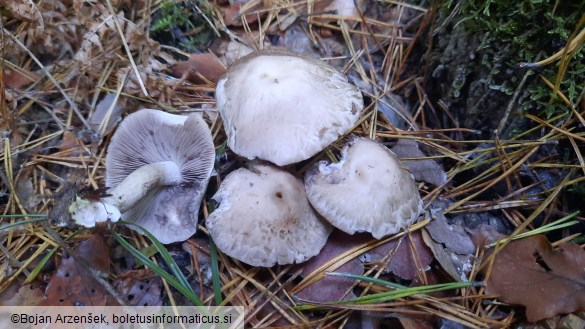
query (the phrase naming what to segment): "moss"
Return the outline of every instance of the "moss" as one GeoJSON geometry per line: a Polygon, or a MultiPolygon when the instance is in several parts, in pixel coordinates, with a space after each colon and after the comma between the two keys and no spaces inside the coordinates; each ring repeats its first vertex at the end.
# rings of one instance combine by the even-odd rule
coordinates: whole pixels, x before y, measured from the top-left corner
{"type": "Polygon", "coordinates": [[[199,0],[189,0],[183,1],[165,0],[161,4],[154,16],[151,28],[152,37],[159,42],[177,47],[188,52],[195,52],[199,49],[204,48],[211,41],[213,34],[204,18],[196,9],[203,2],[199,0]]]}
{"type": "MultiPolygon", "coordinates": [[[[578,22],[585,9],[585,1],[559,1],[527,0],[519,1],[497,0],[485,1],[472,0],[463,2],[447,1],[443,7],[446,11],[459,10],[459,19],[454,26],[463,25],[467,31],[484,35],[483,39],[477,48],[477,52],[481,54],[481,62],[489,71],[492,77],[489,88],[510,95],[514,93],[517,84],[510,80],[509,70],[517,70],[517,64],[523,62],[535,62],[550,56],[562,48],[578,26],[578,22]]],[[[521,105],[523,110],[551,116],[562,111],[567,111],[567,107],[562,103],[540,79],[532,79],[527,88],[529,95],[521,105]]],[[[560,85],[560,89],[574,105],[585,86],[585,52],[582,46],[575,54],[560,85]]],[[[556,79],[559,64],[555,63],[541,68],[538,72],[554,83],[556,79]]]]}

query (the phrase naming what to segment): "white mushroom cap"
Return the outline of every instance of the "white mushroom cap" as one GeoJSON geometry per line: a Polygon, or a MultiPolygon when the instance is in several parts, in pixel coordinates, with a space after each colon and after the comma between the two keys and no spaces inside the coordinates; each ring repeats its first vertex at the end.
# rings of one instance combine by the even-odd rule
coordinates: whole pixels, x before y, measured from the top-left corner
{"type": "Polygon", "coordinates": [[[122,213],[122,218],[142,226],[163,243],[170,243],[184,240],[196,233],[198,210],[209,180],[215,159],[215,152],[210,129],[198,113],[185,116],[170,114],[162,111],[143,109],[128,116],[120,125],[111,140],[106,159],[106,185],[111,188],[108,192],[112,195],[105,200],[117,206],[122,213]]]}
{"type": "Polygon", "coordinates": [[[257,165],[254,172],[244,168],[239,169],[229,174],[220,186],[213,198],[220,204],[208,217],[205,225],[218,248],[228,255],[251,265],[270,267],[276,263],[283,264],[300,263],[317,254],[325,244],[332,229],[327,223],[319,218],[308,202],[302,182],[286,171],[271,166],[257,165]]]}
{"type": "Polygon", "coordinates": [[[265,50],[252,53],[233,64],[218,82],[216,92],[217,108],[222,117],[228,138],[228,145],[236,153],[249,159],[260,158],[281,166],[305,160],[319,152],[351,128],[357,121],[363,108],[363,99],[359,90],[348,82],[347,77],[332,67],[321,61],[278,50],[265,50]]]}
{"type": "Polygon", "coordinates": [[[375,238],[379,239],[387,235],[395,233],[416,221],[422,209],[422,201],[418,192],[413,176],[402,167],[397,157],[383,145],[369,139],[356,137],[347,145],[343,148],[341,161],[334,164],[327,164],[324,160],[306,172],[305,179],[305,186],[310,203],[321,215],[336,227],[345,232],[351,234],[358,232],[370,232],[375,238]]]}

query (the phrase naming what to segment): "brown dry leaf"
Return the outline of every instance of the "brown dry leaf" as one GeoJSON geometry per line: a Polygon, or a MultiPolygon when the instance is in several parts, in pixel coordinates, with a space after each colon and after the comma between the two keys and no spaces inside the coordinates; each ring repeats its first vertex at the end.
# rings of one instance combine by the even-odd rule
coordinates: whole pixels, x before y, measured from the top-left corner
{"type": "Polygon", "coordinates": [[[22,70],[6,70],[4,73],[4,78],[7,88],[17,89],[22,88],[40,79],[40,76],[35,73],[22,70]]]}
{"type": "Polygon", "coordinates": [[[36,38],[40,37],[43,32],[45,28],[44,24],[44,20],[40,10],[34,2],[28,1],[0,0],[0,7],[4,7],[2,8],[9,13],[8,17],[12,17],[17,19],[31,23],[35,30],[31,29],[31,34],[36,38]]]}
{"type": "Polygon", "coordinates": [[[425,272],[434,258],[432,252],[424,242],[419,231],[415,231],[406,236],[401,240],[393,240],[373,249],[369,253],[371,262],[379,262],[389,254],[391,258],[386,269],[404,279],[409,280],[413,279],[418,274],[425,272]]]}
{"type": "Polygon", "coordinates": [[[482,224],[470,231],[471,237],[474,245],[481,249],[485,249],[487,245],[494,243],[507,237],[495,229],[492,225],[482,224]]]}
{"type": "MultiPolygon", "coordinates": [[[[325,246],[318,255],[301,265],[303,270],[301,275],[306,276],[313,272],[327,262],[337,257],[341,254],[358,245],[368,241],[371,237],[365,234],[361,234],[349,235],[336,229],[331,235],[325,246]]],[[[316,302],[330,302],[355,297],[352,291],[346,295],[346,291],[354,284],[354,280],[346,278],[326,276],[306,287],[297,294],[299,298],[316,302]]],[[[335,270],[335,272],[356,274],[359,275],[363,274],[364,266],[357,256],[335,270]]]]}
{"type": "MultiPolygon", "coordinates": [[[[38,305],[51,306],[79,306],[83,305],[104,306],[102,305],[113,306],[118,304],[111,295],[107,293],[101,284],[95,280],[88,269],[73,257],[64,253],[56,272],[52,276],[45,292],[45,300],[38,305]]],[[[83,259],[93,268],[104,273],[109,273],[110,261],[109,252],[109,248],[103,236],[93,235],[89,239],[82,241],[74,249],[77,258],[83,259]]]]}
{"type": "Polygon", "coordinates": [[[179,62],[171,68],[173,75],[180,78],[185,77],[189,81],[196,84],[204,82],[200,75],[204,78],[214,83],[216,83],[225,72],[226,68],[215,55],[208,53],[199,53],[197,54],[190,54],[188,61],[179,62]]]}
{"type": "Polygon", "coordinates": [[[37,283],[33,283],[19,287],[19,284],[12,284],[9,288],[5,290],[0,293],[0,306],[34,306],[38,304],[42,300],[44,296],[44,287],[37,283]]]}
{"type": "Polygon", "coordinates": [[[545,235],[538,235],[511,242],[496,255],[490,275],[487,281],[486,293],[497,295],[502,300],[508,303],[525,305],[527,321],[533,322],[552,317],[556,315],[585,310],[585,252],[579,245],[568,243],[562,243],[554,250],[545,235]]]}
{"type": "Polygon", "coordinates": [[[127,305],[132,306],[162,306],[162,279],[149,269],[139,269],[130,271],[120,274],[118,278],[114,281],[113,285],[123,298],[127,305]]]}
{"type": "MultiPolygon", "coordinates": [[[[234,3],[226,7],[222,8],[224,16],[224,21],[227,26],[242,26],[241,11],[242,7],[249,1],[234,1],[234,3]]],[[[260,10],[265,8],[262,4],[258,2],[250,6],[246,6],[246,13],[245,18],[248,24],[255,23],[258,19],[260,17],[264,15],[260,14],[255,14],[260,10]]]]}

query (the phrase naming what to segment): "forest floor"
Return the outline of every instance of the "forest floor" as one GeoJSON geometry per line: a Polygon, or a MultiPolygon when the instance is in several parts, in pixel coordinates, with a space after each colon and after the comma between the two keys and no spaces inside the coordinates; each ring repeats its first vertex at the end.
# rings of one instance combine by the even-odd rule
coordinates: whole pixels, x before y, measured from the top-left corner
{"type": "MultiPolygon", "coordinates": [[[[585,16],[578,17],[554,51],[538,48],[539,57],[504,70],[509,77],[477,98],[479,103],[494,99],[490,105],[467,104],[475,87],[488,79],[472,71],[486,47],[470,53],[449,53],[458,60],[447,60],[447,49],[463,49],[463,39],[443,39],[463,24],[460,5],[420,5],[397,1],[257,1],[141,1],[119,0],[93,1],[65,0],[25,1],[0,0],[0,130],[2,141],[0,161],[0,305],[206,305],[246,306],[245,327],[290,326],[312,328],[513,328],[585,328],[585,259],[582,210],[585,190],[583,48],[585,41],[585,16]],[[353,135],[371,138],[391,148],[415,178],[425,208],[418,221],[400,233],[377,241],[368,234],[348,235],[336,230],[320,254],[306,263],[265,268],[249,266],[219,252],[211,242],[203,222],[213,209],[211,198],[226,175],[246,163],[228,148],[222,120],[215,109],[215,84],[234,61],[253,50],[277,48],[323,60],[343,72],[364,95],[365,107],[355,127],[317,156],[286,168],[299,178],[318,160],[338,161],[344,144],[353,135]],[[217,153],[214,173],[201,206],[198,232],[187,241],[164,246],[121,225],[108,223],[89,229],[74,225],[67,210],[77,197],[92,199],[105,195],[105,154],[119,121],[142,108],[154,108],[181,115],[200,111],[210,127],[217,153]],[[533,100],[542,102],[532,110],[519,109],[533,100]],[[470,92],[463,101],[458,93],[470,92]]],[[[490,50],[495,58],[501,49],[490,50]]]]}

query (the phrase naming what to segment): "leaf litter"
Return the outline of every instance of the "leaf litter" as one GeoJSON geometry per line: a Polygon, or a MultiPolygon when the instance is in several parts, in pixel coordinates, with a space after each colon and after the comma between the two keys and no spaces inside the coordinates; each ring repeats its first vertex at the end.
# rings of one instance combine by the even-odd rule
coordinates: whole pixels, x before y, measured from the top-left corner
{"type": "MultiPolygon", "coordinates": [[[[543,133],[504,140],[474,140],[475,131],[459,127],[448,106],[432,99],[421,84],[421,77],[407,59],[422,40],[437,8],[423,8],[400,2],[365,2],[341,1],[290,2],[246,1],[202,1],[196,6],[209,22],[209,27],[223,36],[197,54],[185,54],[171,46],[162,46],[148,35],[152,11],[158,8],[144,1],[111,1],[112,9],[101,3],[73,1],[71,6],[57,0],[34,2],[0,0],[3,17],[2,62],[0,118],[3,146],[1,152],[0,207],[4,214],[48,214],[52,221],[67,222],[67,206],[81,191],[99,191],[103,186],[104,153],[112,130],[121,118],[141,107],[157,107],[172,111],[212,111],[214,83],[226,66],[254,49],[278,46],[325,59],[348,74],[365,95],[369,105],[352,133],[384,141],[399,139],[395,151],[406,160],[405,164],[421,183],[421,191],[429,204],[439,199],[452,201],[437,214],[425,216],[433,221],[422,231],[416,230],[397,240],[383,242],[361,241],[355,236],[343,237],[352,244],[313,261],[319,265],[346,254],[345,264],[335,270],[389,279],[410,280],[415,284],[448,281],[441,276],[445,272],[454,279],[475,279],[479,259],[470,256],[485,249],[473,250],[459,225],[447,222],[445,217],[488,212],[511,226],[531,229],[538,227],[535,218],[546,223],[551,217],[567,215],[555,197],[561,189],[575,187],[582,179],[573,169],[584,164],[541,152],[553,139],[573,146],[567,149],[581,158],[574,131],[583,121],[579,113],[561,122],[554,118],[537,119],[534,127],[543,133]],[[528,189],[538,182],[525,179],[555,169],[559,178],[548,182],[545,190],[528,189]],[[460,256],[468,260],[453,261],[460,256]]],[[[328,276],[297,292],[295,281],[300,279],[289,268],[251,269],[220,254],[220,277],[226,304],[247,306],[253,311],[267,302],[273,308],[268,315],[248,318],[251,327],[280,323],[310,326],[351,324],[356,313],[331,307],[323,313],[297,312],[292,294],[316,289],[311,297],[319,297],[319,289],[331,294],[328,302],[340,297],[341,286],[327,287],[328,276]]],[[[422,314],[442,319],[443,323],[477,328],[506,327],[522,318],[522,312],[513,312],[476,287],[440,297],[413,296],[390,305],[364,305],[367,311],[400,314],[404,327],[418,327],[413,321],[422,314]]],[[[564,254],[582,257],[578,246],[562,243],[554,250],[548,242],[532,242],[528,249],[538,251],[539,261],[513,247],[523,239],[502,248],[487,271],[496,276],[510,266],[503,254],[523,257],[525,279],[526,283],[538,274],[561,286],[579,273],[564,254]]],[[[0,279],[0,294],[14,288],[26,273],[25,262],[39,264],[40,255],[48,251],[53,239],[42,226],[32,223],[26,230],[16,226],[0,233],[0,241],[8,252],[0,254],[3,270],[0,279]],[[24,252],[32,245],[38,246],[37,253],[24,252]]],[[[110,298],[93,276],[80,269],[75,258],[62,252],[54,275],[36,280],[47,283],[46,294],[50,302],[109,302],[110,298]],[[80,282],[88,282],[94,294],[84,292],[80,282]]],[[[112,281],[126,303],[160,304],[164,289],[168,298],[178,293],[163,287],[151,272],[135,269],[116,273],[112,281]]],[[[558,289],[549,297],[557,305],[544,312],[542,303],[506,300],[515,291],[512,283],[501,295],[501,300],[525,305],[529,321],[583,309],[582,302],[567,290],[558,289]]],[[[113,275],[108,252],[97,258],[85,260],[102,273],[113,275]]],[[[13,296],[23,302],[35,299],[43,289],[21,287],[13,296]]],[[[225,140],[219,117],[211,115],[209,122],[218,146],[225,140]]],[[[488,279],[486,292],[491,295],[503,280],[488,279]]],[[[367,294],[380,288],[362,285],[351,294],[367,294]]],[[[130,233],[137,248],[149,245],[140,237],[130,233]]],[[[324,156],[334,156],[342,143],[334,143],[324,156]]],[[[76,241],[80,259],[84,259],[85,242],[76,241]]],[[[207,276],[204,269],[194,267],[190,275],[207,276]]],[[[11,223],[15,219],[3,218],[0,225],[11,223]]],[[[356,281],[344,280],[345,287],[355,285],[356,281]]],[[[585,100],[573,108],[584,110],[585,100]]],[[[62,228],[57,233],[66,235],[69,230],[62,228]]],[[[208,289],[205,295],[211,304],[208,289]]]]}

